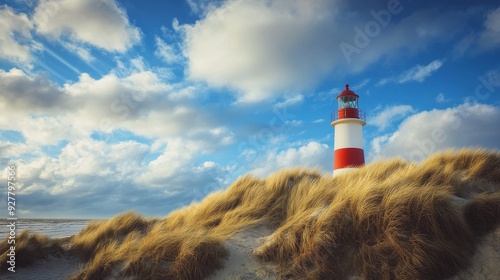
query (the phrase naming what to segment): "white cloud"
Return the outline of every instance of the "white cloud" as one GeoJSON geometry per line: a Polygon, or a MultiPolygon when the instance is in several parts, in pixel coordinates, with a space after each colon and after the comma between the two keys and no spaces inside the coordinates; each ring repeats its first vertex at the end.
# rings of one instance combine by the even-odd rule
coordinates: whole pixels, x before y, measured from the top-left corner
{"type": "Polygon", "coordinates": [[[13,68],[8,71],[0,70],[0,102],[0,106],[3,112],[8,112],[11,114],[17,114],[28,111],[33,114],[43,113],[48,109],[59,111],[59,107],[63,107],[66,109],[74,109],[67,99],[63,91],[56,85],[42,76],[37,76],[31,77],[27,75],[20,69],[13,68]]]}
{"type": "Polygon", "coordinates": [[[63,140],[70,140],[89,135],[94,131],[109,134],[117,130],[125,130],[137,135],[153,139],[185,136],[204,143],[211,143],[206,148],[228,145],[234,141],[234,135],[226,126],[223,118],[218,117],[219,114],[192,102],[193,98],[198,90],[192,86],[183,87],[179,85],[177,90],[171,85],[163,82],[151,71],[137,72],[121,78],[113,74],[106,75],[99,79],[94,79],[87,74],[82,74],[78,81],[60,87],[46,80],[44,76],[30,76],[18,69],[13,69],[7,72],[0,70],[0,108],[5,114],[0,115],[0,127],[21,132],[29,144],[38,145],[54,145],[63,140]],[[12,123],[12,117],[18,121],[12,123]]]}
{"type": "MultiPolygon", "coordinates": [[[[198,148],[192,146],[198,144],[180,139],[170,141],[165,153],[149,164],[145,164],[145,157],[150,150],[147,145],[133,141],[120,142],[111,144],[83,137],[72,141],[63,148],[58,156],[50,157],[38,154],[34,160],[27,161],[11,160],[8,164],[14,164],[18,167],[17,188],[18,194],[23,196],[24,205],[23,209],[36,217],[37,213],[42,213],[43,217],[51,216],[56,217],[78,217],[83,214],[87,217],[107,217],[132,208],[145,214],[166,214],[174,209],[184,206],[195,200],[200,200],[210,192],[227,185],[228,169],[212,161],[205,161],[198,165],[193,159],[197,157],[198,148]],[[59,212],[64,209],[64,213],[59,212]]],[[[13,154],[12,147],[16,149],[15,154],[26,149],[26,145],[18,144],[17,148],[12,144],[0,142],[0,147],[8,149],[0,151],[0,161],[13,154]]],[[[0,207],[5,203],[0,201],[0,207]]]]}
{"type": "Polygon", "coordinates": [[[453,55],[456,57],[461,57],[466,54],[477,54],[481,52],[490,51],[494,50],[500,46],[500,7],[496,8],[497,9],[490,10],[485,13],[478,13],[478,16],[481,16],[481,19],[484,19],[482,30],[476,30],[470,31],[457,42],[453,49],[453,55]]]}
{"type": "MultiPolygon", "coordinates": [[[[48,81],[46,76],[30,75],[16,68],[9,71],[0,70],[0,110],[5,113],[0,115],[0,127],[4,130],[11,130],[22,134],[21,143],[9,142],[8,138],[0,140],[0,163],[6,165],[13,162],[23,171],[19,173],[20,191],[27,206],[23,210],[50,216],[60,216],[61,214],[46,209],[71,209],[62,215],[74,216],[80,213],[97,217],[109,216],[129,209],[133,205],[137,211],[165,213],[202,198],[212,191],[226,185],[230,168],[209,160],[198,163],[198,159],[234,143],[236,135],[222,122],[210,116],[217,114],[190,101],[198,90],[195,86],[169,85],[160,80],[155,73],[146,70],[128,73],[123,78],[111,73],[96,80],[87,74],[81,74],[77,82],[69,82],[62,87],[48,81]],[[119,132],[125,132],[127,139],[145,138],[153,144],[144,144],[133,141],[123,142],[119,132]],[[50,154],[43,149],[50,146],[55,147],[50,154]],[[89,138],[95,134],[106,141],[89,138]],[[188,190],[180,190],[184,186],[189,186],[188,190]],[[72,213],[71,208],[78,212],[72,213]]],[[[137,68],[141,68],[141,62],[137,60],[137,68]]]]}
{"type": "Polygon", "coordinates": [[[324,58],[332,53],[330,42],[332,37],[330,32],[335,25],[332,19],[336,12],[334,2],[321,0],[304,2],[296,0],[290,1],[279,0],[275,1],[253,1],[238,0],[225,2],[220,8],[208,10],[205,17],[192,26],[184,24],[183,29],[186,35],[184,54],[189,60],[189,74],[191,78],[205,81],[214,86],[228,86],[239,91],[239,100],[245,102],[256,102],[279,96],[278,90],[304,87],[313,79],[323,76],[332,66],[332,62],[324,58]]]}
{"type": "Polygon", "coordinates": [[[276,103],[274,106],[276,108],[283,108],[297,104],[301,103],[304,99],[304,96],[299,94],[298,95],[294,95],[289,97],[285,97],[285,100],[281,102],[276,103]]]}
{"type": "Polygon", "coordinates": [[[221,6],[219,5],[225,0],[186,0],[187,3],[191,9],[195,14],[201,14],[207,11],[208,10],[212,9],[217,6],[221,6]]]}
{"type": "Polygon", "coordinates": [[[73,194],[78,193],[75,197],[79,196],[90,191],[96,191],[101,187],[110,181],[124,181],[133,179],[135,174],[141,172],[141,164],[142,158],[148,149],[146,145],[134,142],[124,142],[110,145],[87,138],[73,141],[65,146],[58,157],[54,158],[45,157],[41,157],[29,163],[18,162],[19,178],[19,186],[18,190],[20,194],[27,195],[40,191],[53,195],[73,194]],[[88,182],[101,177],[101,186],[95,184],[89,185],[88,182]]]}
{"type": "Polygon", "coordinates": [[[359,90],[363,88],[369,83],[370,79],[364,79],[364,80],[357,84],[353,85],[351,85],[350,89],[354,91],[359,90]]]}
{"type": "Polygon", "coordinates": [[[192,141],[186,141],[180,138],[172,139],[167,142],[167,146],[163,154],[149,163],[151,171],[142,175],[139,181],[144,181],[153,182],[160,179],[165,179],[174,176],[177,172],[185,170],[186,167],[197,154],[200,153],[200,147],[196,145],[196,143],[192,141]]]}
{"type": "Polygon", "coordinates": [[[377,128],[381,130],[385,129],[393,123],[403,118],[409,114],[415,111],[410,105],[397,105],[395,106],[391,106],[387,107],[376,115],[371,117],[368,122],[369,125],[373,125],[377,127],[377,128]]]}
{"type": "Polygon", "coordinates": [[[71,121],[61,116],[39,117],[35,118],[27,117],[20,119],[16,122],[16,126],[21,130],[26,142],[31,145],[55,145],[61,140],[74,138],[77,132],[71,129],[72,125],[71,121]]]}
{"type": "Polygon", "coordinates": [[[398,83],[404,83],[409,82],[416,81],[421,83],[422,82],[434,72],[440,68],[443,64],[444,60],[435,60],[433,61],[427,65],[423,66],[421,65],[417,65],[411,68],[403,73],[398,80],[398,83]]]}
{"type": "MultiPolygon", "coordinates": [[[[265,1],[233,0],[206,9],[203,17],[193,25],[183,25],[181,29],[185,37],[183,51],[188,60],[188,74],[191,79],[206,81],[210,86],[221,87],[228,87],[236,91],[238,102],[258,102],[282,96],[284,92],[292,90],[299,92],[309,89],[328,75],[342,75],[360,71],[382,59],[398,59],[403,52],[414,54],[425,48],[429,42],[449,40],[452,35],[460,30],[459,19],[465,19],[462,13],[444,13],[433,10],[421,10],[410,14],[402,13],[394,14],[391,18],[399,18],[384,27],[379,25],[378,33],[367,39],[366,46],[355,46],[356,26],[363,30],[367,27],[358,23],[378,23],[370,13],[359,13],[357,8],[362,5],[365,10],[379,11],[388,8],[380,3],[338,0],[334,1],[319,0],[305,1],[295,0],[287,1],[283,0],[265,1]],[[352,45],[359,50],[347,58],[339,47],[343,43],[352,45]]],[[[429,65],[414,69],[402,81],[422,81],[433,71],[440,67],[443,61],[438,60],[429,65]]],[[[402,2],[400,8],[405,8],[402,2]]]]}
{"type": "Polygon", "coordinates": [[[303,123],[303,121],[301,120],[288,120],[283,123],[287,126],[297,127],[302,125],[303,123]]]}
{"type": "Polygon", "coordinates": [[[443,93],[439,93],[436,97],[436,102],[440,103],[444,103],[450,101],[451,99],[446,98],[444,94],[443,93]]]}
{"type": "Polygon", "coordinates": [[[445,60],[441,58],[441,60],[438,59],[433,61],[427,65],[422,65],[418,64],[404,71],[400,75],[381,79],[381,80],[376,84],[380,86],[392,82],[401,84],[411,82],[417,82],[422,83],[427,78],[434,72],[438,70],[443,64],[445,60]]]}
{"type": "Polygon", "coordinates": [[[40,0],[35,10],[33,17],[33,21],[36,26],[36,31],[40,34],[55,39],[69,39],[73,44],[80,43],[90,44],[109,51],[114,51],[123,52],[133,45],[139,42],[141,37],[140,30],[130,24],[125,11],[113,0],[63,0],[59,1],[53,0],[40,0]]]}
{"type": "MultiPolygon", "coordinates": [[[[178,137],[167,138],[166,148],[161,155],[149,163],[147,168],[144,173],[137,177],[136,182],[138,183],[142,182],[154,187],[160,187],[171,179],[180,180],[187,180],[192,174],[193,169],[198,171],[203,170],[207,170],[215,168],[224,169],[224,167],[218,165],[212,161],[206,161],[199,166],[194,161],[197,157],[210,153],[218,145],[228,145],[232,143],[232,136],[228,136],[227,132],[222,129],[214,129],[207,134],[212,135],[213,140],[193,139],[178,137]]],[[[176,188],[182,188],[181,184],[176,188]]]]}
{"type": "Polygon", "coordinates": [[[43,154],[41,152],[37,147],[35,147],[22,143],[17,143],[11,142],[5,139],[5,140],[0,137],[0,164],[5,167],[12,163],[12,159],[21,158],[27,155],[31,157],[37,157],[43,154]]]}
{"type": "Polygon", "coordinates": [[[382,86],[380,85],[384,85],[390,82],[392,79],[386,78],[384,78],[380,80],[377,84],[377,85],[382,86]]]}
{"type": "Polygon", "coordinates": [[[155,56],[156,56],[162,59],[165,63],[170,64],[176,62],[180,59],[180,56],[176,54],[175,50],[172,46],[168,44],[159,37],[155,37],[155,43],[156,47],[155,56]]]}
{"type": "Polygon", "coordinates": [[[478,42],[479,46],[484,49],[494,49],[500,46],[500,7],[487,14],[484,24],[484,28],[483,32],[479,35],[478,42]]]}
{"type": "MultiPolygon", "coordinates": [[[[392,15],[387,26],[383,27],[379,25],[373,16],[359,19],[350,23],[346,28],[353,30],[348,36],[342,36],[344,42],[350,44],[355,47],[358,46],[358,51],[349,56],[351,62],[345,67],[341,68],[342,71],[359,72],[381,59],[388,61],[393,61],[409,55],[412,56],[426,49],[430,43],[442,42],[451,40],[455,34],[462,30],[463,21],[467,21],[467,15],[461,12],[451,10],[446,12],[440,11],[437,9],[427,9],[417,10],[410,13],[406,10],[406,3],[399,1],[402,12],[392,15]],[[354,38],[359,38],[361,32],[365,32],[366,40],[364,44],[356,44],[354,38]],[[379,29],[372,29],[372,33],[376,30],[375,35],[371,36],[366,35],[366,29],[374,26],[377,25],[379,29]],[[360,31],[356,32],[352,26],[358,27],[360,31]],[[358,25],[360,21],[362,24],[358,25]]],[[[362,10],[369,10],[368,3],[364,1],[356,4],[365,5],[362,10]]],[[[374,13],[387,7],[372,7],[374,13]]],[[[353,21],[356,16],[352,16],[353,21]]],[[[375,5],[375,2],[369,4],[375,5]]]]}
{"type": "Polygon", "coordinates": [[[61,44],[67,49],[71,52],[76,54],[81,58],[88,63],[93,62],[94,58],[91,53],[90,49],[81,45],[70,42],[61,41],[61,44]]]}
{"type": "Polygon", "coordinates": [[[192,86],[187,86],[187,87],[174,91],[169,94],[168,98],[173,101],[190,100],[194,99],[197,96],[196,87],[192,86]]]}
{"type": "Polygon", "coordinates": [[[254,168],[250,172],[259,176],[264,177],[283,168],[301,167],[314,168],[319,168],[323,170],[330,170],[332,166],[333,151],[327,145],[314,141],[309,141],[308,143],[296,148],[290,148],[281,152],[273,151],[269,151],[261,157],[255,160],[253,164],[254,168]]]}
{"type": "Polygon", "coordinates": [[[32,25],[27,15],[22,13],[17,14],[8,6],[4,5],[0,9],[0,58],[9,61],[26,66],[26,67],[31,68],[31,58],[29,41],[31,38],[30,32],[32,25]],[[14,37],[19,34],[19,39],[14,37]]]}
{"type": "Polygon", "coordinates": [[[498,147],[498,139],[500,139],[500,132],[498,128],[500,125],[500,108],[491,105],[466,103],[457,107],[441,110],[424,111],[410,116],[402,122],[397,131],[376,137],[372,140],[370,152],[368,159],[372,160],[383,157],[394,157],[399,156],[412,161],[420,161],[436,151],[448,148],[479,147],[494,149],[498,147]]]}

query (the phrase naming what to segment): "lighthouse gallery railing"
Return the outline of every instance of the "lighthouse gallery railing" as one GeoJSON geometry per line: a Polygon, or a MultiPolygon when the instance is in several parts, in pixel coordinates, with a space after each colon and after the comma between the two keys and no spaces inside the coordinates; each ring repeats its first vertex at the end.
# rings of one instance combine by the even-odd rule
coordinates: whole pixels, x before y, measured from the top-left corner
{"type": "Polygon", "coordinates": [[[339,110],[331,112],[331,121],[333,122],[339,119],[350,118],[357,118],[366,121],[366,115],[364,111],[360,109],[350,108],[344,108],[339,110]]]}

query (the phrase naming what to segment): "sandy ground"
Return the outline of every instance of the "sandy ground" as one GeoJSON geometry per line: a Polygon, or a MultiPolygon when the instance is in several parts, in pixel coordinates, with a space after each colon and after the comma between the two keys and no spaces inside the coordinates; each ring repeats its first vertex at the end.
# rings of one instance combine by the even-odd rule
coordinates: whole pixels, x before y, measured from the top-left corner
{"type": "MultiPolygon", "coordinates": [[[[226,279],[243,280],[258,279],[265,280],[278,279],[278,275],[273,269],[271,265],[260,262],[252,256],[252,251],[258,247],[264,242],[264,238],[272,234],[272,229],[264,225],[260,225],[242,231],[236,234],[224,243],[230,254],[223,268],[207,279],[211,280],[226,279]]],[[[488,235],[479,247],[474,257],[473,265],[469,268],[448,280],[496,280],[500,279],[500,227],[495,232],[488,235]]],[[[5,272],[0,272],[0,279],[8,280],[12,279],[35,280],[51,280],[66,279],[71,275],[78,271],[80,267],[79,258],[64,255],[59,257],[52,257],[28,268],[18,268],[15,273],[5,272]]]]}
{"type": "Polygon", "coordinates": [[[51,257],[36,264],[30,267],[26,268],[17,268],[15,273],[11,272],[1,273],[0,275],[0,279],[11,280],[11,279],[34,280],[61,280],[69,278],[73,274],[79,270],[80,266],[79,259],[76,257],[64,256],[59,257],[51,257]]]}
{"type": "Polygon", "coordinates": [[[224,268],[216,272],[216,273],[207,279],[211,280],[228,279],[243,280],[258,279],[265,280],[278,279],[277,275],[270,265],[265,263],[260,262],[252,256],[252,251],[258,247],[264,242],[264,238],[273,233],[272,229],[264,225],[254,227],[244,230],[238,233],[225,242],[225,246],[228,250],[230,254],[228,259],[224,265],[224,268]]]}
{"type": "Polygon", "coordinates": [[[497,228],[496,231],[486,236],[484,240],[475,253],[472,266],[461,272],[456,276],[449,279],[451,280],[496,280],[500,279],[500,228],[497,228]]]}

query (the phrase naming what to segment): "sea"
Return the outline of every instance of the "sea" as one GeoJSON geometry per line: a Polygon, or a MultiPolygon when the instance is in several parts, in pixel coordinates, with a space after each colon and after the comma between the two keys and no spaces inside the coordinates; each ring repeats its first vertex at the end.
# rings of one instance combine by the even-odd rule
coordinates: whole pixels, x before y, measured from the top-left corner
{"type": "Polygon", "coordinates": [[[16,234],[20,234],[23,230],[28,229],[34,233],[40,233],[46,235],[51,238],[62,238],[74,235],[78,233],[89,223],[94,220],[86,219],[22,219],[20,218],[14,221],[6,218],[0,218],[0,240],[8,236],[10,233],[11,222],[15,222],[15,230],[16,234]]]}

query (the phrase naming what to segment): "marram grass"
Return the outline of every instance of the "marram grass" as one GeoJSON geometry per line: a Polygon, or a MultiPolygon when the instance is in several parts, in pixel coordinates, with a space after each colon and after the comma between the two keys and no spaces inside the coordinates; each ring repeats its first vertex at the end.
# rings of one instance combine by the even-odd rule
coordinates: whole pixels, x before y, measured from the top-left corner
{"type": "MultiPolygon", "coordinates": [[[[467,267],[482,237],[496,229],[500,223],[500,153],[483,150],[463,150],[437,153],[420,164],[410,163],[397,159],[375,162],[352,172],[334,177],[305,169],[293,169],[280,171],[262,179],[249,175],[242,177],[225,190],[210,194],[202,201],[178,210],[161,220],[146,219],[133,212],[127,212],[109,220],[91,223],[78,234],[67,240],[53,240],[44,236],[24,232],[17,239],[19,246],[15,248],[20,260],[19,266],[28,266],[42,258],[63,252],[80,256],[84,263],[70,279],[203,279],[222,267],[229,254],[223,243],[237,232],[258,224],[266,224],[275,230],[254,253],[255,258],[273,264],[282,279],[349,279],[354,276],[364,279],[446,279],[467,267]]],[[[0,266],[6,267],[7,243],[7,238],[0,243],[0,266]]]]}

